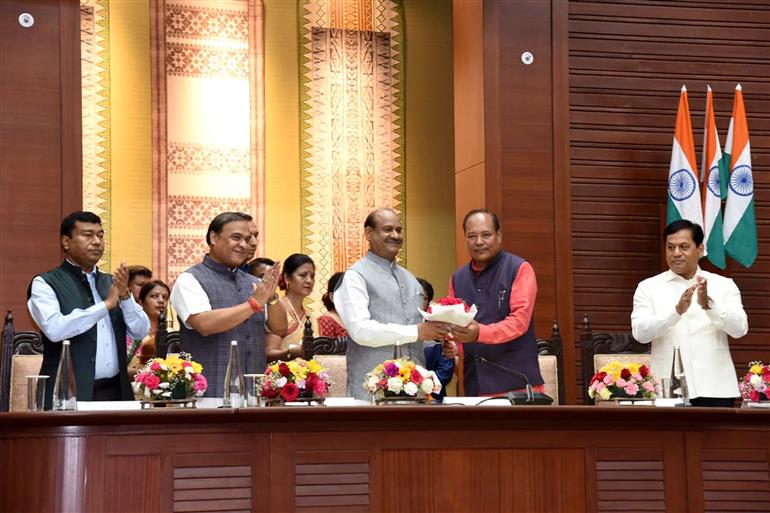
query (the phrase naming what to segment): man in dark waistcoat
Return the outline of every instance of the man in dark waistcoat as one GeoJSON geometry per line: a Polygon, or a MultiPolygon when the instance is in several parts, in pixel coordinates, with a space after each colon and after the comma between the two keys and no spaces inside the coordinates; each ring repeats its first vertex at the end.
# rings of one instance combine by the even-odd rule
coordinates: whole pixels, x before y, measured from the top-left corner
{"type": "Polygon", "coordinates": [[[170,298],[180,320],[181,349],[189,354],[204,367],[202,372],[209,382],[205,396],[222,398],[231,340],[237,340],[243,373],[263,373],[266,367],[264,341],[265,323],[273,333],[285,334],[287,326],[286,314],[276,294],[276,288],[281,267],[279,262],[260,280],[239,268],[244,261],[257,234],[251,232],[249,226],[252,216],[237,212],[226,212],[218,215],[211,222],[206,236],[209,252],[200,263],[180,274],[176,280],[170,298]]]}
{"type": "MultiPolygon", "coordinates": [[[[464,356],[464,382],[466,395],[472,396],[501,394],[525,388],[526,381],[516,373],[524,374],[535,391],[542,391],[543,380],[539,370],[533,315],[537,291],[536,277],[532,266],[522,258],[502,250],[500,225],[496,214],[486,210],[472,210],[465,217],[463,223],[465,238],[471,261],[456,271],[449,282],[450,295],[463,299],[467,305],[475,304],[479,310],[475,318],[466,328],[452,327],[454,339],[462,344],[461,350],[464,356]]],[[[451,347],[446,355],[454,354],[451,347]]]]}
{"type": "Polygon", "coordinates": [[[113,275],[100,272],[96,265],[104,253],[104,231],[99,217],[95,213],[79,211],[71,214],[62,221],[60,229],[61,242],[66,258],[60,267],[37,276],[33,279],[28,292],[28,310],[40,329],[44,346],[43,361],[40,374],[51,376],[47,381],[45,407],[51,409],[53,389],[61,352],[61,340],[70,339],[78,401],[133,400],[127,373],[126,335],[140,340],[149,332],[150,322],[144,311],[135,301],[128,288],[128,269],[123,262],[113,275]]]}

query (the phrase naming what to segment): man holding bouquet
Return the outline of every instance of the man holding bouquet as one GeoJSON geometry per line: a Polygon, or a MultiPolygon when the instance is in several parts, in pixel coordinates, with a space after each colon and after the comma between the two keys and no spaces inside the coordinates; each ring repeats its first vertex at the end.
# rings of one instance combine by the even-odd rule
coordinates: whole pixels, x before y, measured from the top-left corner
{"type": "Polygon", "coordinates": [[[347,395],[368,401],[368,395],[363,386],[367,373],[384,361],[394,357],[394,346],[401,346],[402,356],[424,367],[423,340],[444,339],[449,332],[449,325],[438,322],[423,322],[418,309],[422,308],[423,293],[422,286],[410,272],[396,263],[396,257],[403,243],[402,227],[398,214],[390,208],[380,208],[371,212],[364,221],[365,236],[369,244],[369,253],[349,268],[334,293],[334,302],[337,312],[349,334],[350,340],[346,356],[347,364],[347,395]]]}
{"type": "Polygon", "coordinates": [[[445,344],[445,356],[452,356],[458,352],[464,356],[464,378],[465,394],[469,396],[496,395],[525,389],[528,380],[535,391],[542,392],[544,383],[539,368],[533,314],[537,290],[536,276],[532,266],[522,258],[502,250],[500,223],[495,213],[480,208],[467,213],[463,222],[465,238],[471,261],[456,271],[450,280],[449,295],[462,299],[467,305],[476,305],[478,312],[474,320],[465,327],[452,326],[451,332],[455,341],[462,344],[459,348],[451,342],[445,344]]]}

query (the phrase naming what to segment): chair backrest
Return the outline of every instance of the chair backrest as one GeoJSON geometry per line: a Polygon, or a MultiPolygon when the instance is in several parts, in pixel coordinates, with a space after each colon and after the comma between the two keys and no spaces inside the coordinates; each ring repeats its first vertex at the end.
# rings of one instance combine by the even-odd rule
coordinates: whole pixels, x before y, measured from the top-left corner
{"type": "MultiPolygon", "coordinates": [[[[172,332],[168,332],[166,337],[167,347],[167,353],[174,353],[178,354],[182,349],[181,344],[180,331],[174,331],[172,332]]],[[[195,355],[193,355],[194,360],[195,355]]]]}
{"type": "Polygon", "coordinates": [[[303,337],[303,350],[305,359],[315,358],[321,364],[328,368],[329,372],[334,384],[329,393],[329,397],[346,397],[347,373],[346,354],[348,343],[347,337],[334,338],[322,337],[314,337],[310,320],[306,321],[303,337]]]}
{"type": "MultiPolygon", "coordinates": [[[[43,358],[42,354],[14,354],[12,358],[10,384],[9,411],[25,411],[27,407],[27,376],[39,375],[43,358]]],[[[54,380],[56,376],[49,376],[48,380],[54,380]]]]}
{"type": "Polygon", "coordinates": [[[2,332],[2,339],[0,342],[0,412],[4,412],[9,410],[10,385],[11,361],[13,351],[13,343],[14,331],[12,310],[8,310],[5,319],[2,332]]]}
{"type": "Polygon", "coordinates": [[[563,345],[557,321],[553,321],[552,332],[550,339],[537,339],[538,359],[541,374],[544,380],[544,389],[545,393],[554,399],[554,405],[559,404],[563,404],[565,393],[564,388],[563,345]]]}
{"type": "MultiPolygon", "coordinates": [[[[15,332],[13,328],[13,320],[10,311],[6,319],[8,329],[3,332],[10,337],[10,345],[6,345],[4,340],[3,355],[3,362],[8,356],[8,369],[7,380],[3,380],[3,397],[7,402],[6,411],[22,411],[26,410],[27,384],[26,376],[39,374],[42,363],[43,343],[39,333],[32,331],[15,332]]],[[[55,379],[54,375],[48,379],[55,379]]]]}
{"type": "MultiPolygon", "coordinates": [[[[588,384],[595,371],[595,362],[602,362],[600,367],[613,359],[625,360],[618,355],[641,355],[650,354],[651,344],[643,344],[635,340],[630,332],[593,333],[588,314],[583,317],[583,325],[581,331],[581,360],[583,383],[583,395],[585,403],[592,403],[587,391],[588,384]],[[594,357],[599,355],[603,355],[596,359],[594,357]]],[[[633,357],[629,360],[638,361],[644,363],[643,358],[633,357]]],[[[646,361],[649,363],[649,356],[646,361]]]]}
{"type": "Polygon", "coordinates": [[[544,381],[544,393],[551,397],[554,401],[551,405],[558,405],[561,398],[559,391],[559,386],[561,382],[558,370],[558,363],[556,355],[539,355],[538,357],[539,369],[544,381]]]}

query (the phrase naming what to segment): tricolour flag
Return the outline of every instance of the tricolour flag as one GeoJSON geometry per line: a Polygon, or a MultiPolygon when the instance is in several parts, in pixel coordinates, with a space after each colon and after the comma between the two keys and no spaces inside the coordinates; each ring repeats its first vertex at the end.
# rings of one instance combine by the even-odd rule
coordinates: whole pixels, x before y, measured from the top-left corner
{"type": "Polygon", "coordinates": [[[700,199],[700,193],[696,176],[695,153],[686,87],[682,86],[676,121],[675,132],[673,142],[668,184],[667,224],[680,219],[685,219],[703,226],[702,206],[700,199]]]}
{"type": "Polygon", "coordinates": [[[753,179],[749,135],[741,87],[739,83],[736,87],[732,117],[730,124],[731,128],[726,145],[726,152],[729,151],[731,156],[730,173],[723,222],[723,233],[726,254],[746,267],[751,267],[758,253],[758,245],[753,193],[753,179]]]}
{"type": "Polygon", "coordinates": [[[721,269],[725,269],[726,263],[723,236],[723,227],[721,211],[720,171],[719,166],[722,155],[716,127],[711,88],[708,85],[707,90],[703,145],[701,174],[703,207],[705,254],[714,265],[721,269]]]}

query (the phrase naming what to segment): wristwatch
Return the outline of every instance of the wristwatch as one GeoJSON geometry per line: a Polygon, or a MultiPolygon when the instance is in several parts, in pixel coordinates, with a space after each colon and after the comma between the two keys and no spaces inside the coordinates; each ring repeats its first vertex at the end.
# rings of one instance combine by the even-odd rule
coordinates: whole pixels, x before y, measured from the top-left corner
{"type": "Polygon", "coordinates": [[[277,303],[280,299],[277,293],[276,293],[265,303],[269,306],[271,306],[277,303]]]}

